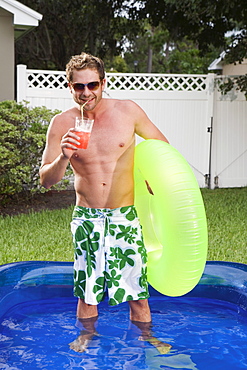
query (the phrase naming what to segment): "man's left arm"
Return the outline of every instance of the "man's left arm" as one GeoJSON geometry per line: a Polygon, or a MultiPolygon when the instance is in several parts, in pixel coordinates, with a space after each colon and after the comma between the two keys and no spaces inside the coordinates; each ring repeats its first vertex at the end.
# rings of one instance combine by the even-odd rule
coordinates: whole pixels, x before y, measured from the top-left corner
{"type": "Polygon", "coordinates": [[[141,137],[145,139],[155,139],[164,141],[168,143],[169,143],[168,139],[165,136],[153,123],[148,117],[146,113],[137,105],[136,104],[134,108],[135,112],[135,116],[134,114],[135,120],[135,133],[141,137]]]}

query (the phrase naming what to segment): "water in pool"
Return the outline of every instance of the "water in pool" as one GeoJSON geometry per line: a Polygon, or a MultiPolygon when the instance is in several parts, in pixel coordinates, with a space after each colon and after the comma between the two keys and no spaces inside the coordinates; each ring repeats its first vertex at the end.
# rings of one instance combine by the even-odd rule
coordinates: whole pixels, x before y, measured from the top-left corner
{"type": "Polygon", "coordinates": [[[37,369],[48,370],[68,369],[132,370],[147,369],[151,370],[160,369],[224,370],[247,369],[247,318],[235,305],[215,300],[203,298],[184,298],[150,297],[150,304],[153,321],[152,334],[162,341],[172,345],[171,351],[167,354],[161,355],[150,343],[138,340],[140,333],[138,328],[129,322],[128,313],[128,304],[124,304],[110,308],[106,302],[100,303],[99,318],[97,325],[98,336],[94,336],[85,353],[76,353],[68,345],[78,337],[80,330],[76,325],[75,315],[76,305],[75,299],[68,299],[60,298],[55,300],[39,301],[23,304],[16,306],[6,314],[0,325],[0,369],[11,370],[33,370],[37,369]]]}

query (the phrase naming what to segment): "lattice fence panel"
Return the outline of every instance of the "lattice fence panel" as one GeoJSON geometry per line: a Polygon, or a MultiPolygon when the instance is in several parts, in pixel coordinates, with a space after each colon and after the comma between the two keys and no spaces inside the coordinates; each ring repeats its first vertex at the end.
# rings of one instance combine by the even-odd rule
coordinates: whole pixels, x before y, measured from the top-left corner
{"type": "Polygon", "coordinates": [[[66,76],[65,72],[47,71],[37,71],[27,70],[27,74],[28,88],[37,88],[58,89],[66,89],[67,87],[67,83],[66,76]]]}
{"type": "MultiPolygon", "coordinates": [[[[142,74],[131,74],[111,73],[107,73],[107,90],[132,90],[171,91],[204,91],[206,88],[206,83],[207,75],[174,75],[166,74],[168,75],[142,74]]],[[[27,70],[27,79],[29,88],[65,89],[67,88],[67,81],[65,72],[31,70],[27,70]]]]}
{"type": "Polygon", "coordinates": [[[207,75],[166,75],[144,74],[116,74],[112,73],[107,75],[107,88],[110,90],[145,90],[160,91],[164,90],[169,91],[204,91],[206,88],[206,83],[207,75]]]}

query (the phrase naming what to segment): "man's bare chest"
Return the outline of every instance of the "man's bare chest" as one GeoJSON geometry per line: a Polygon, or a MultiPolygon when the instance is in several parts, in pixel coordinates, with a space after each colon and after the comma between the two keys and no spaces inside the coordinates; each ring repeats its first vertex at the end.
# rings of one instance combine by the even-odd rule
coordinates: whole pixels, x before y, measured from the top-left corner
{"type": "Polygon", "coordinates": [[[109,171],[112,166],[116,166],[121,163],[125,166],[129,164],[132,158],[135,144],[135,137],[134,132],[130,130],[114,129],[114,125],[109,131],[108,127],[104,129],[94,127],[90,137],[88,147],[86,150],[82,149],[75,152],[71,159],[71,164],[75,167],[79,166],[80,168],[86,166],[96,166],[95,169],[99,166],[110,166],[109,171]]]}
{"type": "Polygon", "coordinates": [[[133,142],[134,134],[134,126],[129,122],[123,122],[117,118],[113,120],[112,119],[106,120],[102,123],[96,121],[93,128],[90,139],[92,147],[98,148],[98,150],[117,150],[122,149],[123,151],[133,142]]]}

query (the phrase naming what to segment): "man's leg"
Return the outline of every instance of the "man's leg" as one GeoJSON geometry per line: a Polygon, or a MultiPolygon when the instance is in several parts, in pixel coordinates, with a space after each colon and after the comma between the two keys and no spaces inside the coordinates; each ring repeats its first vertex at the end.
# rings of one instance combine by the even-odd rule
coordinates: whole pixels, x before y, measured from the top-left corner
{"type": "Polygon", "coordinates": [[[148,301],[147,299],[143,299],[143,300],[130,301],[128,302],[130,307],[130,320],[133,321],[147,322],[151,322],[151,315],[148,301]]]}
{"type": "Polygon", "coordinates": [[[84,330],[81,330],[80,334],[77,339],[76,338],[73,342],[69,343],[70,348],[75,351],[78,352],[84,352],[89,344],[94,335],[97,334],[95,327],[95,321],[96,323],[98,317],[98,313],[97,306],[95,305],[90,305],[85,303],[83,299],[79,298],[77,308],[77,314],[78,320],[83,329],[84,330]]]}
{"type": "Polygon", "coordinates": [[[86,319],[94,317],[97,317],[98,315],[97,305],[92,305],[85,303],[86,302],[82,299],[80,298],[78,299],[77,312],[77,317],[80,319],[86,319]]]}
{"type": "Polygon", "coordinates": [[[139,340],[147,341],[151,344],[162,354],[167,354],[170,350],[172,346],[169,344],[163,342],[156,338],[152,336],[151,329],[152,324],[151,323],[151,315],[148,300],[144,298],[144,300],[133,301],[129,301],[130,311],[130,319],[134,325],[135,325],[140,329],[142,334],[139,340]]]}

